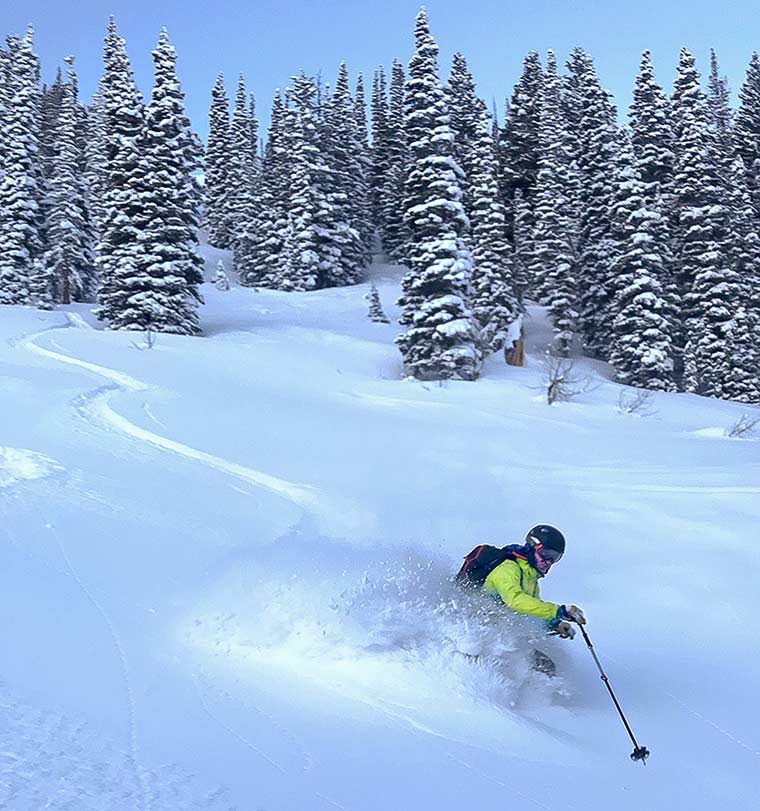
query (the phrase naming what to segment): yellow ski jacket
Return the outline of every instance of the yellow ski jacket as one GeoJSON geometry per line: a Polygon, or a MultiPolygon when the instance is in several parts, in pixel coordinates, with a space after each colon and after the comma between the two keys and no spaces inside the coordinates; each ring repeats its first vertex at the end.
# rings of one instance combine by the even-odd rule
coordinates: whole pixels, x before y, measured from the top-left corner
{"type": "Polygon", "coordinates": [[[526,561],[519,558],[515,560],[507,560],[495,567],[486,578],[483,587],[487,593],[500,597],[503,602],[515,612],[549,621],[556,617],[559,605],[541,600],[538,579],[538,572],[526,561]]]}

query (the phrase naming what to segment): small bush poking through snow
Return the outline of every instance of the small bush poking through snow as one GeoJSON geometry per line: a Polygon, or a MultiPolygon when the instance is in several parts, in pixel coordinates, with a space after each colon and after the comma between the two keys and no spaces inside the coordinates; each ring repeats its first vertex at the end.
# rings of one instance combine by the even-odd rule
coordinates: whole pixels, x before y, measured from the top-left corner
{"type": "Polygon", "coordinates": [[[742,437],[744,438],[755,435],[755,430],[760,422],[760,417],[754,417],[747,414],[744,414],[732,425],[726,428],[725,435],[729,437],[736,438],[742,437]]]}
{"type": "Polygon", "coordinates": [[[635,389],[631,391],[623,389],[620,394],[618,401],[618,409],[621,413],[630,414],[636,414],[640,416],[651,416],[657,412],[653,405],[653,392],[645,389],[635,389]]]}
{"type": "Polygon", "coordinates": [[[591,379],[587,376],[579,377],[575,371],[574,361],[547,353],[544,363],[544,377],[547,402],[550,406],[556,402],[568,401],[594,388],[591,379]]]}

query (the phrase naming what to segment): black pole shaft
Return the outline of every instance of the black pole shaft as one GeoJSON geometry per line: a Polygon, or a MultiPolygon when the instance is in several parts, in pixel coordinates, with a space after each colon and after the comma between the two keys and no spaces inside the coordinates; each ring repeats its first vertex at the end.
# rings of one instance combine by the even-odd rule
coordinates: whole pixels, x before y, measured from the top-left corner
{"type": "Polygon", "coordinates": [[[580,630],[589,649],[600,673],[601,678],[607,688],[617,710],[628,734],[637,751],[639,747],[634,735],[611,686],[608,678],[595,651],[594,647],[583,625],[579,625],[580,630]]]}

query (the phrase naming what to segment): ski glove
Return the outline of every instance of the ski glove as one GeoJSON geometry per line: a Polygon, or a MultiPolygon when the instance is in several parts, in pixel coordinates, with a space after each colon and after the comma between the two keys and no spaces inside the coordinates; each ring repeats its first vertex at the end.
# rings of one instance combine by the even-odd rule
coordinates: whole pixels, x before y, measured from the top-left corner
{"type": "Polygon", "coordinates": [[[561,605],[558,610],[557,615],[557,619],[577,623],[580,625],[586,625],[586,620],[585,615],[581,609],[574,605],[567,606],[561,605]]]}
{"type": "Polygon", "coordinates": [[[559,621],[552,628],[553,632],[564,639],[573,639],[576,633],[571,623],[564,621],[559,621]]]}

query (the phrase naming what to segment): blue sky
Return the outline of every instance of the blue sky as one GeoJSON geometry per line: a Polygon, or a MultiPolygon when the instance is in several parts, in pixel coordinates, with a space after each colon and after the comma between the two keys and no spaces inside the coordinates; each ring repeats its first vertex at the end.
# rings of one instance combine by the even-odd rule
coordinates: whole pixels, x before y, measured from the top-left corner
{"type": "MultiPolygon", "coordinates": [[[[353,75],[361,69],[368,77],[379,63],[389,65],[394,55],[407,62],[413,46],[413,19],[420,4],[415,0],[385,0],[381,3],[358,3],[347,0],[218,0],[202,3],[197,0],[137,0],[107,3],[83,0],[75,4],[29,0],[0,3],[0,32],[21,30],[31,20],[47,80],[66,54],[76,55],[83,96],[91,95],[101,71],[101,46],[108,15],[114,13],[127,45],[139,85],[147,96],[151,90],[151,50],[161,27],[165,25],[178,51],[180,78],[187,95],[189,113],[196,128],[205,138],[210,90],[217,72],[224,72],[230,86],[243,71],[266,119],[274,89],[287,83],[288,77],[302,68],[332,81],[340,60],[346,60],[353,75]]],[[[714,46],[734,92],[739,88],[752,50],[760,47],[760,16],[755,3],[744,0],[719,4],[705,0],[640,0],[633,2],[578,0],[430,0],[427,4],[433,31],[440,45],[442,69],[447,74],[451,54],[458,49],[466,55],[484,99],[496,98],[500,111],[518,75],[525,52],[553,48],[562,60],[576,43],[594,55],[602,80],[623,110],[627,109],[641,50],[651,48],[659,82],[671,86],[679,48],[685,44],[696,53],[703,74],[707,72],[709,48],[714,46]]]]}

